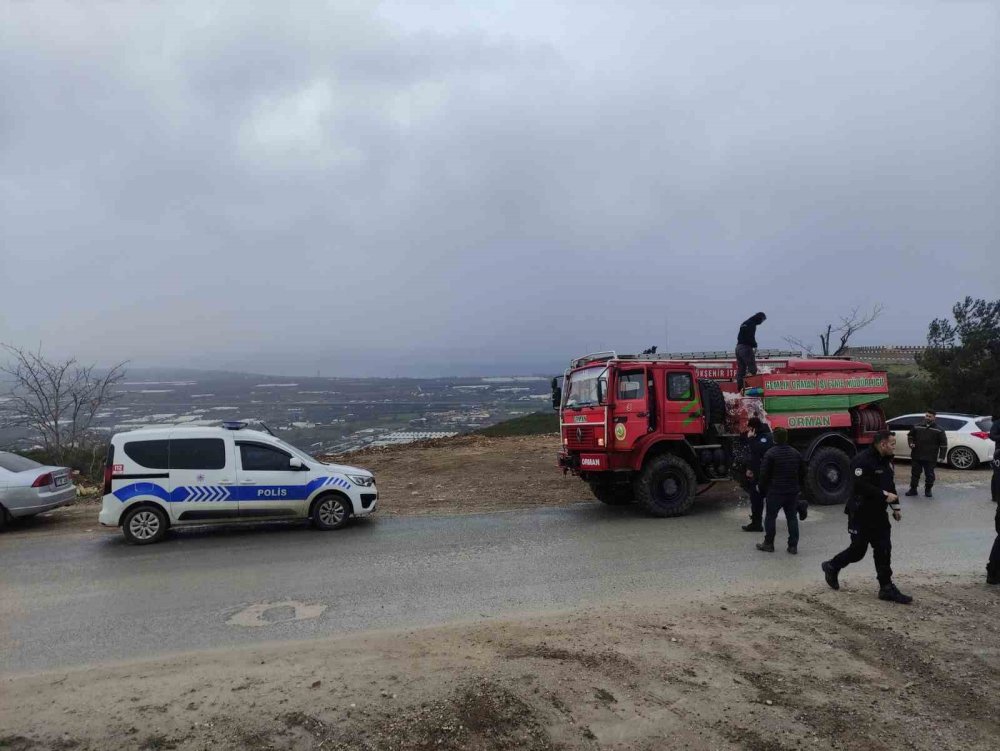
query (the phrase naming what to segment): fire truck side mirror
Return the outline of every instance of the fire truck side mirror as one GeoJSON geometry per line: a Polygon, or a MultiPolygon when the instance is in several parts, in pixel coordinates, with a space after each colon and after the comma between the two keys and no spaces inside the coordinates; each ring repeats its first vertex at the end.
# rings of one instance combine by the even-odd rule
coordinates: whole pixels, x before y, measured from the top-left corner
{"type": "Polygon", "coordinates": [[[552,408],[555,410],[560,410],[562,399],[562,390],[559,384],[559,378],[553,378],[551,382],[552,396],[552,408]]]}
{"type": "Polygon", "coordinates": [[[608,381],[606,377],[598,379],[597,383],[598,403],[600,404],[604,404],[607,390],[608,381]]]}

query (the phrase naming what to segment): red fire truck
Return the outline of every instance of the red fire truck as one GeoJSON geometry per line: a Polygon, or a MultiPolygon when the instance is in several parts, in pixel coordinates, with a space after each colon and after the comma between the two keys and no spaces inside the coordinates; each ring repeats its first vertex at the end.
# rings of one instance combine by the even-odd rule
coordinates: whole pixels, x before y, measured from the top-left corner
{"type": "Polygon", "coordinates": [[[773,426],[788,428],[790,443],[802,453],[808,464],[806,494],[819,505],[844,503],[850,491],[849,465],[852,455],[872,442],[875,432],[885,428],[885,417],[879,402],[888,397],[888,376],[867,363],[841,358],[804,358],[797,352],[760,351],[758,361],[759,375],[747,378],[742,393],[736,388],[736,362],[728,352],[660,355],[620,355],[612,351],[590,354],[573,361],[561,380],[553,379],[553,406],[559,410],[562,444],[558,466],[586,481],[599,501],[614,505],[638,502],[653,516],[675,516],[689,512],[700,485],[734,478],[746,450],[746,420],[757,415],[773,426]]]}

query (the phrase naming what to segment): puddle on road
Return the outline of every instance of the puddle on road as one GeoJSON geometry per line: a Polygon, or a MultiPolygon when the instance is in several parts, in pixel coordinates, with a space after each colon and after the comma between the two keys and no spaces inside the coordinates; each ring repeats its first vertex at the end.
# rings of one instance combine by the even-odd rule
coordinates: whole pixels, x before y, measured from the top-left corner
{"type": "Polygon", "coordinates": [[[253,604],[230,617],[226,622],[229,625],[247,627],[263,627],[283,623],[313,619],[318,617],[327,609],[326,605],[305,603],[294,601],[282,601],[280,602],[268,602],[253,604]]]}

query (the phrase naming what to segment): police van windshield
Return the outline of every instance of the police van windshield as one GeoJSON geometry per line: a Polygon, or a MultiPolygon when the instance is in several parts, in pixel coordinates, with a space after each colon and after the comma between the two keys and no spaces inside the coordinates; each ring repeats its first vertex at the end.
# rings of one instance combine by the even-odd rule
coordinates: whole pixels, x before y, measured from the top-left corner
{"type": "Polygon", "coordinates": [[[307,462],[314,462],[318,460],[303,451],[285,442],[281,442],[280,447],[290,452],[295,456],[307,462]]]}
{"type": "Polygon", "coordinates": [[[569,388],[565,402],[565,407],[577,407],[595,405],[599,404],[598,383],[600,379],[606,377],[607,367],[592,367],[572,373],[569,378],[569,388]]]}

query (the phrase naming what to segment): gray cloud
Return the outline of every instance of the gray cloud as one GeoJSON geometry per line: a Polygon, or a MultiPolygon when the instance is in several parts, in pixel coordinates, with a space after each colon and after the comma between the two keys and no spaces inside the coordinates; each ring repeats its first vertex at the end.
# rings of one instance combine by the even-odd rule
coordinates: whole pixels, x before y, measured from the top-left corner
{"type": "Polygon", "coordinates": [[[596,4],[580,5],[320,2],[280,6],[8,3],[0,23],[0,267],[5,282],[0,339],[94,359],[193,367],[236,367],[276,373],[390,374],[546,370],[589,348],[635,349],[662,342],[667,320],[671,349],[729,348],[739,321],[759,308],[769,312],[761,344],[780,345],[783,334],[805,336],[850,306],[886,302],[887,314],[866,335],[869,341],[920,342],[928,322],[965,294],[996,296],[1000,281],[996,258],[1000,232],[1000,16],[994,3],[802,4],[596,4]]]}

